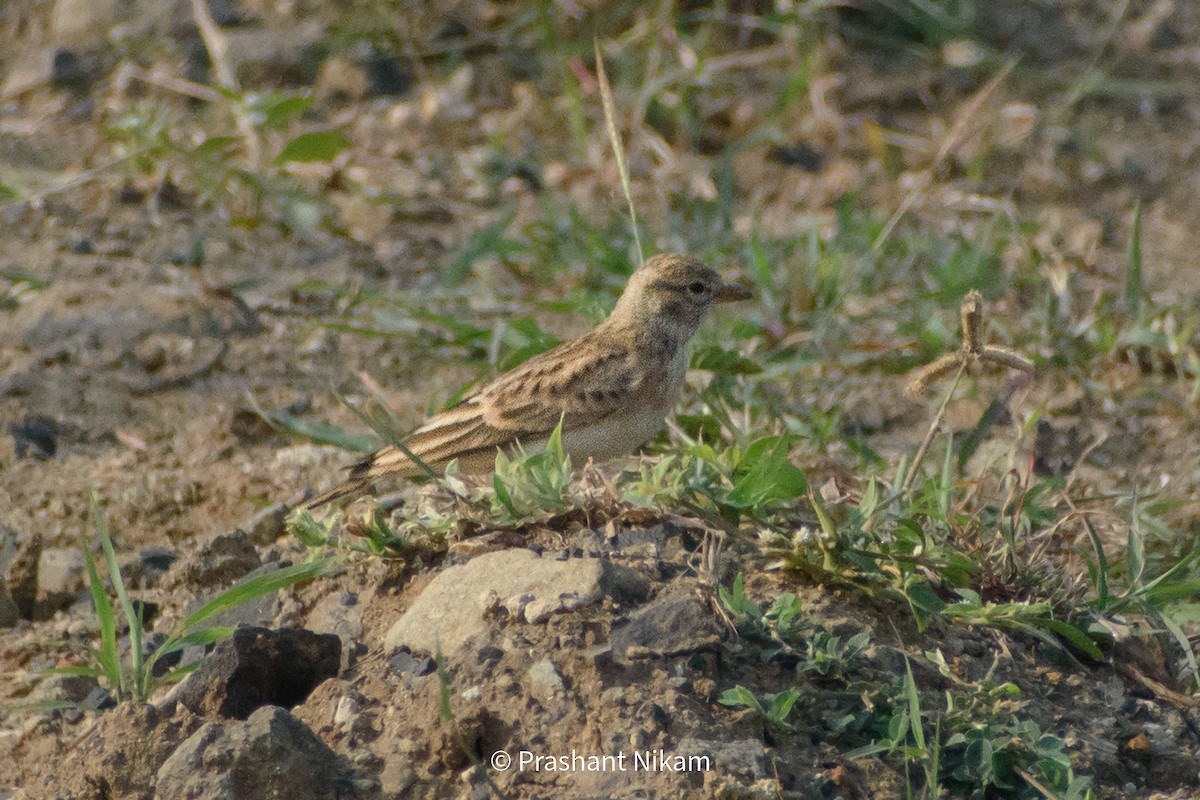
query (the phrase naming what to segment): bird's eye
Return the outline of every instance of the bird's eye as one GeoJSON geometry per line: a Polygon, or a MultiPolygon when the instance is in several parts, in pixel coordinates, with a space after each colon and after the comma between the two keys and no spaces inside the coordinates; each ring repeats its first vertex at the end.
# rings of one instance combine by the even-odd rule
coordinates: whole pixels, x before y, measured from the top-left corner
{"type": "Polygon", "coordinates": [[[706,293],[707,289],[706,285],[701,282],[697,281],[692,283],[687,287],[690,294],[699,297],[706,293]]]}

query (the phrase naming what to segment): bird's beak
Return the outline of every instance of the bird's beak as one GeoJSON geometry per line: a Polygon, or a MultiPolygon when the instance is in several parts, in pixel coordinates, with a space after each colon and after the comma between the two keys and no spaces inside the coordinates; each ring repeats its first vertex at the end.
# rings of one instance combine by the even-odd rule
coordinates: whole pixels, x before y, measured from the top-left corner
{"type": "Polygon", "coordinates": [[[753,297],[753,293],[749,290],[734,284],[723,284],[713,295],[714,302],[719,303],[725,303],[746,300],[753,297]]]}

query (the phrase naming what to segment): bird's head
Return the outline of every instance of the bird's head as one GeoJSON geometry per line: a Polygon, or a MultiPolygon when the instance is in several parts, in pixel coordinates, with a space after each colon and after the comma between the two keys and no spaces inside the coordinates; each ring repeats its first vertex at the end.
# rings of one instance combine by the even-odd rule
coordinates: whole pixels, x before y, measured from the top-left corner
{"type": "Polygon", "coordinates": [[[661,254],[653,257],[632,275],[613,313],[613,317],[646,323],[662,323],[678,326],[689,339],[713,304],[749,299],[752,292],[737,285],[725,283],[717,273],[692,257],[679,254],[661,254]]]}

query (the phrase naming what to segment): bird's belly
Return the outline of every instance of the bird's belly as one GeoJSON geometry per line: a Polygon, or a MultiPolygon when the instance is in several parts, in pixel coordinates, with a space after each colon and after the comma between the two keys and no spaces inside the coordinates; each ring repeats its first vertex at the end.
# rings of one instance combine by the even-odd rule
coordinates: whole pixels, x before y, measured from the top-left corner
{"type": "MultiPolygon", "coordinates": [[[[667,411],[661,408],[636,411],[612,416],[598,423],[580,428],[563,430],[563,448],[576,465],[581,465],[589,458],[599,461],[629,454],[654,436],[662,428],[667,411]]],[[[533,446],[525,445],[525,451],[530,454],[544,452],[546,442],[540,442],[533,446]]]]}

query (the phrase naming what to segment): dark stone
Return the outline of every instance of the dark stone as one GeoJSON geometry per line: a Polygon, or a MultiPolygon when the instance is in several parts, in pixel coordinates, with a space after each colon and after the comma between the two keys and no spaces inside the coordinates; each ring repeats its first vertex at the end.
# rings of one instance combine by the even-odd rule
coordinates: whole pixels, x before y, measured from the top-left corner
{"type": "Polygon", "coordinates": [[[217,536],[197,554],[180,559],[172,571],[172,584],[198,587],[228,584],[260,567],[261,563],[254,542],[249,534],[240,530],[236,530],[230,533],[217,536]]]}
{"type": "Polygon", "coordinates": [[[86,238],[82,238],[71,243],[68,247],[68,251],[73,254],[82,255],[90,255],[94,254],[95,250],[94,246],[90,239],[86,238]]]}
{"type": "Polygon", "coordinates": [[[32,619],[36,604],[38,588],[39,565],[43,548],[42,537],[38,534],[27,537],[7,526],[0,524],[0,584],[3,584],[18,615],[23,619],[32,619]]]}
{"type": "Polygon", "coordinates": [[[246,24],[254,20],[233,0],[207,0],[208,10],[214,22],[219,26],[226,27],[246,24]]]}
{"type": "Polygon", "coordinates": [[[614,630],[611,638],[614,658],[618,663],[627,664],[640,659],[678,656],[715,649],[720,645],[722,631],[708,605],[698,597],[684,591],[674,591],[660,597],[630,615],[624,624],[614,630]]]}
{"type": "Polygon", "coordinates": [[[91,83],[90,71],[78,54],[66,49],[58,49],[53,56],[51,72],[51,82],[57,88],[69,89],[76,92],[85,92],[91,83]]]}
{"type": "Polygon", "coordinates": [[[493,645],[487,645],[480,648],[477,654],[477,663],[482,664],[489,662],[497,662],[504,656],[504,650],[493,645]]]}
{"type": "Polygon", "coordinates": [[[230,638],[218,644],[209,657],[181,685],[177,699],[180,704],[198,714],[245,720],[254,710],[266,705],[292,707],[304,701],[312,690],[323,681],[337,675],[340,666],[341,642],[335,634],[320,634],[297,628],[274,629],[247,627],[237,629],[230,638]]]}
{"type": "Polygon", "coordinates": [[[258,512],[243,525],[256,545],[268,545],[274,542],[286,532],[286,521],[291,508],[286,504],[281,502],[267,507],[258,512]]]}
{"type": "Polygon", "coordinates": [[[771,158],[778,163],[788,166],[795,166],[807,172],[814,173],[820,171],[824,164],[824,157],[809,146],[802,143],[777,147],[771,152],[771,158]]]}
{"type": "Polygon", "coordinates": [[[636,529],[619,531],[616,536],[616,549],[626,554],[641,555],[648,557],[659,557],[667,537],[666,531],[661,525],[646,529],[636,529]]]}
{"type": "Polygon", "coordinates": [[[200,797],[221,800],[240,798],[286,798],[293,800],[343,799],[379,797],[379,783],[357,773],[317,737],[315,733],[283,708],[269,706],[257,710],[246,722],[210,722],[199,729],[178,747],[157,771],[154,796],[162,800],[189,800],[200,797]]]}
{"type": "Polygon", "coordinates": [[[163,547],[153,546],[142,547],[138,554],[142,564],[144,573],[162,573],[168,570],[178,557],[174,551],[163,547]]]}
{"type": "Polygon", "coordinates": [[[243,446],[264,442],[275,435],[275,429],[261,416],[256,412],[247,408],[240,408],[234,411],[230,421],[230,430],[243,446]]]}
{"type": "Polygon", "coordinates": [[[405,648],[400,648],[389,657],[388,664],[393,673],[400,675],[409,675],[420,677],[433,673],[436,669],[436,662],[431,658],[414,655],[405,648]]]}
{"type": "Polygon", "coordinates": [[[57,453],[58,426],[53,419],[42,416],[28,416],[22,420],[10,423],[8,427],[14,441],[14,448],[18,458],[25,458],[32,448],[33,457],[40,460],[47,460],[57,453]]]}
{"type": "Polygon", "coordinates": [[[381,52],[375,52],[365,61],[364,66],[368,81],[370,94],[380,96],[395,96],[405,94],[414,84],[413,76],[402,67],[401,63],[393,54],[381,52]]]}
{"type": "Polygon", "coordinates": [[[117,193],[117,202],[121,204],[130,205],[136,205],[142,203],[145,198],[145,193],[131,183],[127,181],[117,193]]]}
{"type": "Polygon", "coordinates": [[[96,711],[114,709],[117,705],[116,701],[106,689],[100,686],[95,686],[80,703],[83,707],[90,710],[96,711]]]}

